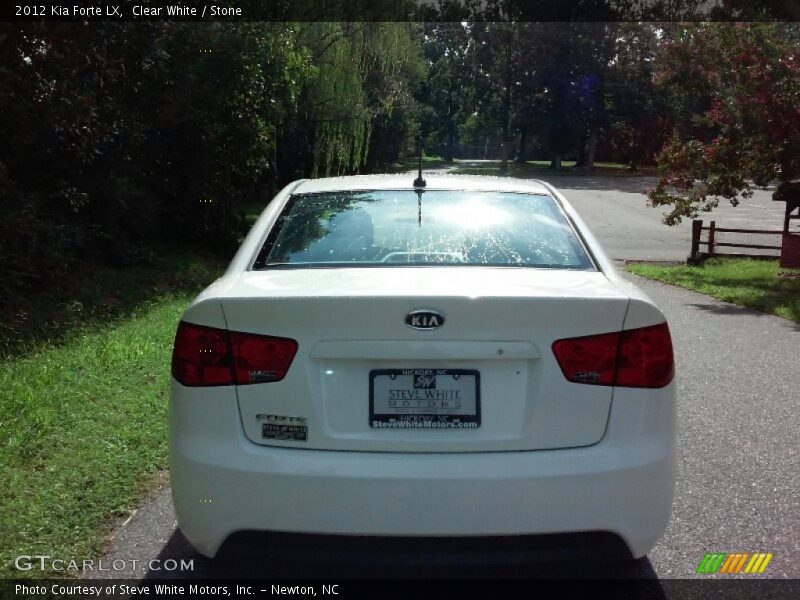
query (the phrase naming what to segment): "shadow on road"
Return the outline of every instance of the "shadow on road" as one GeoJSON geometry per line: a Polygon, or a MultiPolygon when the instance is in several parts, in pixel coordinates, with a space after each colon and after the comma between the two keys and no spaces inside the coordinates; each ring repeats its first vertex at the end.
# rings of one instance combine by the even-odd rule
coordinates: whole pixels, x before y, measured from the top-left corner
{"type": "MultiPolygon", "coordinates": [[[[190,572],[149,571],[144,578],[148,580],[168,579],[175,577],[197,579],[370,579],[555,579],[633,579],[648,582],[640,587],[642,594],[626,597],[666,598],[649,559],[620,562],[544,562],[507,564],[493,563],[489,557],[485,563],[466,566],[427,566],[422,558],[414,564],[413,559],[402,564],[388,564],[378,559],[369,559],[359,564],[332,555],[325,560],[305,560],[295,557],[291,559],[279,558],[261,548],[245,544],[225,549],[213,560],[201,556],[193,550],[179,530],[175,531],[158,556],[162,563],[166,560],[193,560],[194,570],[190,572]]],[[[309,548],[309,554],[314,553],[315,548],[309,548]]]]}
{"type": "MultiPolygon", "coordinates": [[[[743,315],[759,317],[774,317],[774,315],[747,307],[731,304],[722,304],[718,302],[708,303],[688,303],[687,305],[701,311],[717,315],[723,315],[738,316],[743,315]]],[[[792,322],[785,318],[784,326],[795,331],[800,331],[800,325],[792,322]]]]}
{"type": "Polygon", "coordinates": [[[646,176],[603,176],[587,175],[583,176],[565,175],[550,176],[542,173],[538,178],[551,184],[562,190],[568,189],[602,191],[614,191],[641,194],[643,204],[646,200],[644,195],[648,189],[655,186],[655,178],[646,176]]]}
{"type": "Polygon", "coordinates": [[[431,172],[472,175],[502,176],[518,179],[536,179],[545,181],[561,189],[570,189],[600,191],[616,191],[640,194],[644,194],[646,190],[655,186],[656,177],[650,174],[600,168],[596,171],[586,172],[569,167],[562,170],[554,170],[544,167],[529,165],[521,167],[511,164],[507,173],[501,173],[498,161],[458,160],[453,165],[440,169],[436,169],[431,172]]]}

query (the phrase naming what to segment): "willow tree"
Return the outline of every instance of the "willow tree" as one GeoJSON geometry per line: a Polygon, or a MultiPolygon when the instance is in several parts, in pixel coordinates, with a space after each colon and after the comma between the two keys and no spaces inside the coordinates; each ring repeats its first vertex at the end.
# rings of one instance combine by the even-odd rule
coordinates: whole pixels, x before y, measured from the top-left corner
{"type": "Polygon", "coordinates": [[[304,90],[300,116],[313,126],[313,158],[311,176],[356,172],[365,164],[376,119],[390,117],[397,106],[407,104],[410,98],[410,88],[421,73],[422,65],[419,38],[414,25],[407,23],[308,23],[298,38],[309,50],[313,72],[304,90]]]}

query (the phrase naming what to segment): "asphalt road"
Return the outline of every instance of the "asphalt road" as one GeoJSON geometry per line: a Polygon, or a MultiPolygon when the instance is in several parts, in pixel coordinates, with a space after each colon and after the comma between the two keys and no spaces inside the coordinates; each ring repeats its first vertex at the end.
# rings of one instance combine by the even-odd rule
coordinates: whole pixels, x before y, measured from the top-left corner
{"type": "MultiPolygon", "coordinates": [[[[648,205],[645,190],[655,187],[656,177],[635,175],[613,176],[592,174],[578,175],[564,174],[554,175],[544,171],[540,178],[558,188],[580,213],[611,258],[622,260],[684,261],[690,253],[691,239],[691,219],[671,227],[664,226],[662,219],[665,209],[648,205]]],[[[773,188],[754,190],[753,196],[734,207],[726,199],[721,199],[719,206],[709,213],[702,213],[697,217],[707,222],[714,219],[718,227],[744,229],[782,230],[785,204],[772,201],[773,188]]],[[[717,242],[733,242],[763,245],[780,245],[780,236],[717,233],[717,242]]],[[[445,173],[459,169],[479,168],[498,161],[459,160],[451,167],[426,170],[426,174],[445,173]]],[[[778,251],[727,248],[722,251],[750,254],[757,253],[778,255],[778,251]]]]}
{"type": "MultiPolygon", "coordinates": [[[[662,221],[664,208],[648,206],[644,190],[655,186],[655,177],[595,177],[587,175],[578,177],[560,176],[542,178],[557,187],[574,206],[611,257],[615,259],[628,259],[682,261],[689,255],[691,244],[691,219],[669,228],[662,221]]],[[[724,198],[718,207],[709,213],[703,213],[698,217],[707,222],[715,219],[717,227],[744,229],[782,230],[785,204],[772,201],[772,190],[755,190],[752,198],[740,202],[735,208],[724,198]]],[[[733,234],[718,233],[716,241],[768,245],[780,245],[780,236],[733,234]]],[[[779,254],[775,251],[723,248],[719,250],[730,252],[779,254]]]]}
{"type": "Polygon", "coordinates": [[[106,559],[138,560],[140,568],[127,572],[106,572],[99,575],[134,578],[189,577],[374,577],[378,576],[509,577],[544,575],[635,577],[668,579],[701,577],[694,572],[706,551],[775,553],[764,577],[800,578],[800,468],[798,400],[800,396],[800,375],[796,361],[800,327],[788,321],[718,301],[682,289],[634,278],[664,310],[672,329],[676,352],[679,399],[679,474],[673,515],[668,530],[648,558],[628,566],[550,565],[486,565],[482,567],[406,570],[390,566],[361,568],[356,565],[261,559],[246,561],[233,556],[213,562],[194,554],[177,530],[167,487],[115,531],[106,559]],[[152,558],[195,559],[193,572],[169,573],[140,570],[152,558]]]}

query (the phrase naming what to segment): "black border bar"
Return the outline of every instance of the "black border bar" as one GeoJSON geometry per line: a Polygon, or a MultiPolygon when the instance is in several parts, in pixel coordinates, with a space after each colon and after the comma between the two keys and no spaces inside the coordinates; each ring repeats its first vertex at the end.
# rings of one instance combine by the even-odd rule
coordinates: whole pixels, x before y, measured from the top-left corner
{"type": "Polygon", "coordinates": [[[687,21],[800,21],[800,2],[795,0],[463,0],[35,0],[3,0],[0,4],[0,22],[146,22],[305,21],[385,22],[476,21],[561,22],[572,21],[601,22],[624,21],[657,21],[664,22],[687,21]],[[182,7],[178,12],[168,7],[182,7]]]}
{"type": "Polygon", "coordinates": [[[613,598],[659,600],[668,598],[722,600],[790,599],[800,597],[800,580],[689,579],[681,580],[601,580],[525,579],[482,580],[467,579],[453,580],[426,579],[373,580],[292,580],[276,579],[214,580],[171,580],[153,581],[85,579],[33,580],[0,580],[0,599],[88,599],[156,598],[163,600],[190,598],[221,598],[255,600],[284,597],[342,600],[354,598],[387,599],[432,598],[475,597],[496,598],[541,597],[564,598],[572,596],[590,598],[613,598]]]}

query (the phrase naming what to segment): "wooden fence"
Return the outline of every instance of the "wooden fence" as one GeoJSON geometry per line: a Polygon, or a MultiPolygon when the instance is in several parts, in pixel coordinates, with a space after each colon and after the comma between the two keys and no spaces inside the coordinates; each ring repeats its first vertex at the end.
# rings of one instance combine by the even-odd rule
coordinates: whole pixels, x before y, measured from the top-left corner
{"type": "Polygon", "coordinates": [[[772,245],[726,242],[717,241],[717,233],[737,233],[750,235],[752,234],[782,236],[783,230],[765,230],[716,227],[715,221],[710,221],[708,226],[703,226],[703,220],[693,220],[692,227],[692,241],[689,262],[695,262],[707,258],[720,256],[731,257],[774,259],[779,256],[775,254],[751,254],[727,252],[719,252],[717,248],[742,248],[762,250],[775,250],[780,252],[781,245],[772,245]],[[706,240],[701,239],[704,231],[708,232],[706,240]],[[700,246],[706,246],[706,250],[701,253],[700,246]]]}

